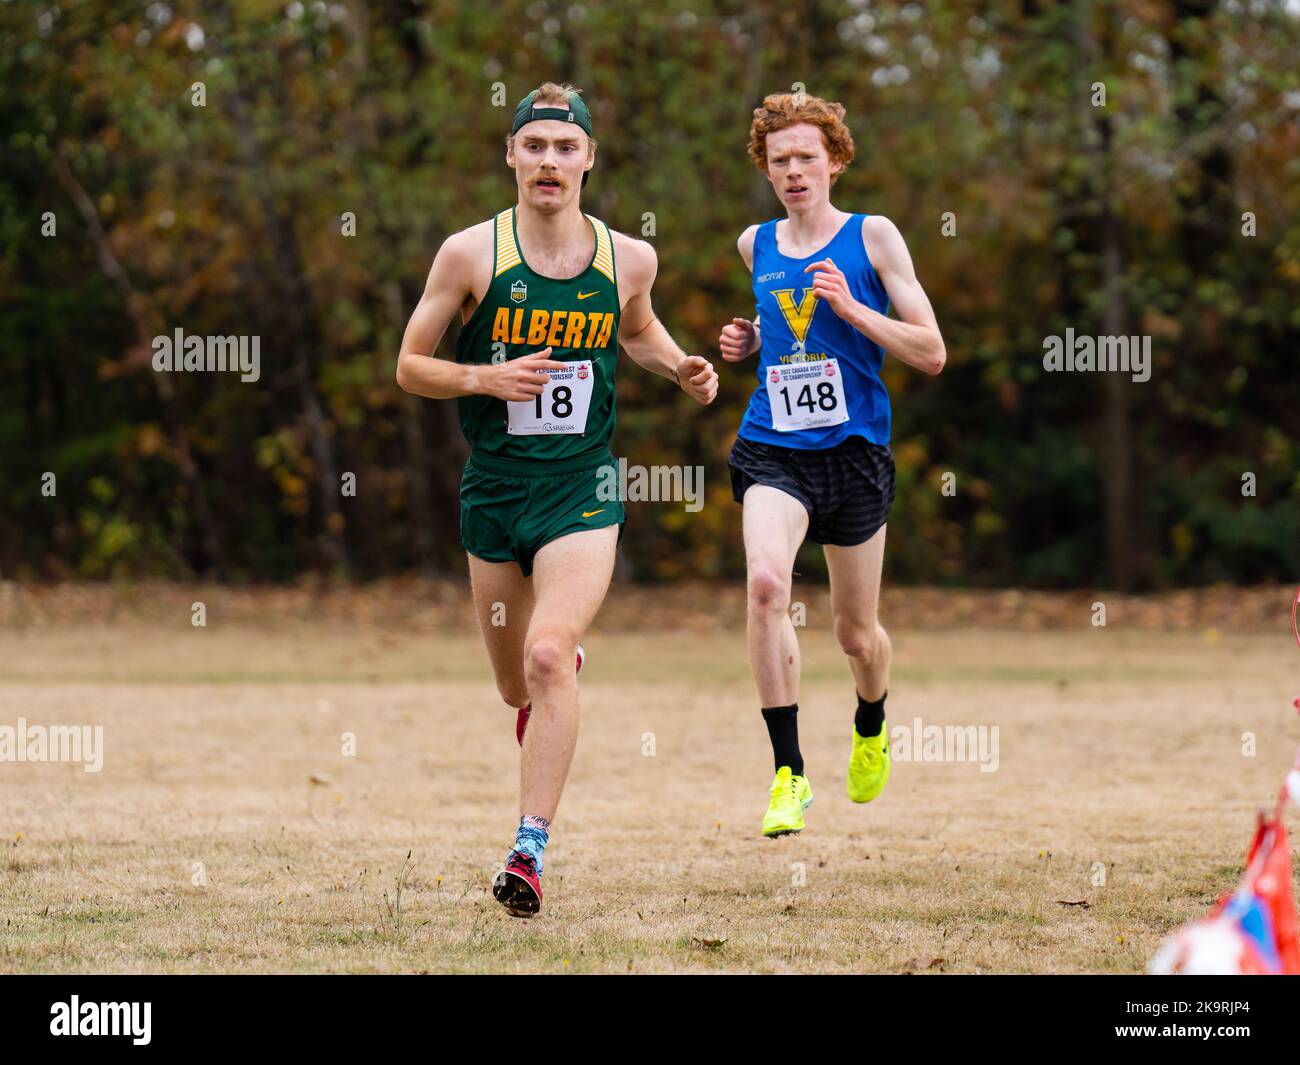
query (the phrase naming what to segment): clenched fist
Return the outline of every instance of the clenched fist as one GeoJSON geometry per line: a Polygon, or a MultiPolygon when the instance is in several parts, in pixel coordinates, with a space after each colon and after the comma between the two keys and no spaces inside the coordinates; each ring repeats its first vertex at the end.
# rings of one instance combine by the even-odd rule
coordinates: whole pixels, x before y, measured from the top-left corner
{"type": "Polygon", "coordinates": [[[725,360],[734,362],[743,360],[755,351],[759,345],[759,333],[756,324],[746,319],[737,317],[722,329],[719,339],[720,350],[725,360]]]}
{"type": "Polygon", "coordinates": [[[853,296],[846,276],[829,257],[805,267],[805,273],[813,272],[813,292],[818,299],[828,303],[835,314],[841,318],[847,318],[859,305],[853,296]]]}
{"type": "Polygon", "coordinates": [[[701,356],[687,356],[677,365],[675,372],[681,388],[703,405],[709,405],[716,396],[719,383],[718,375],[709,361],[701,356]]]}
{"type": "Polygon", "coordinates": [[[484,366],[479,368],[481,392],[509,402],[525,402],[542,393],[547,382],[547,371],[565,369],[565,364],[548,358],[553,348],[547,347],[540,351],[513,359],[499,365],[484,366]]]}

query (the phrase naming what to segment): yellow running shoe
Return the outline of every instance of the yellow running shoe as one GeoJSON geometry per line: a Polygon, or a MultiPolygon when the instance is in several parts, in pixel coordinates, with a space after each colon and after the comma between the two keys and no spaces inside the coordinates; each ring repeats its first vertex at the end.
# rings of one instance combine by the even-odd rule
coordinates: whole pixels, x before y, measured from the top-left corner
{"type": "Polygon", "coordinates": [[[796,834],[804,828],[803,811],[813,803],[813,793],[807,776],[793,774],[790,766],[782,766],[776,773],[771,787],[769,807],[763,819],[762,831],[765,837],[773,838],[787,834],[796,834]]]}
{"type": "Polygon", "coordinates": [[[870,802],[880,794],[889,779],[891,767],[891,758],[887,730],[887,722],[883,722],[880,733],[870,738],[861,737],[853,728],[853,744],[847,776],[847,789],[850,799],[856,803],[870,802]]]}

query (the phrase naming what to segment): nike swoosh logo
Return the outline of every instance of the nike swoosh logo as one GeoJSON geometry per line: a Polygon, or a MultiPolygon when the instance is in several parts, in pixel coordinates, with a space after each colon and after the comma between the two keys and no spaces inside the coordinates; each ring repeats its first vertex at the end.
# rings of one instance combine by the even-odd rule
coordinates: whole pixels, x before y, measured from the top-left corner
{"type": "Polygon", "coordinates": [[[589,297],[598,294],[599,290],[586,293],[578,293],[577,298],[581,300],[589,297]]]}
{"type": "Polygon", "coordinates": [[[589,512],[583,512],[582,515],[583,518],[589,518],[598,514],[603,513],[605,508],[600,509],[595,511],[589,512]]]}

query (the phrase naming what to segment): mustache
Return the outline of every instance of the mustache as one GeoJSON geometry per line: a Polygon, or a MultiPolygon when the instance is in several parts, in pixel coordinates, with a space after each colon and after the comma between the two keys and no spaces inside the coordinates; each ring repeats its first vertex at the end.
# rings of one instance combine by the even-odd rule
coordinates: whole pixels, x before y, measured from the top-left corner
{"type": "Polygon", "coordinates": [[[536,186],[542,181],[551,181],[557,183],[562,190],[568,188],[568,184],[559,174],[542,174],[530,180],[530,186],[536,186]]]}

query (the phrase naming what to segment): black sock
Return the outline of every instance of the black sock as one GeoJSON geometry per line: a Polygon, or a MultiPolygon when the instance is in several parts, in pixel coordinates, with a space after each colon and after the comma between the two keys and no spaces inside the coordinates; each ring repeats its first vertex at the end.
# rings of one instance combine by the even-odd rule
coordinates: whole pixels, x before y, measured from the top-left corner
{"type": "Polygon", "coordinates": [[[776,769],[788,765],[795,776],[803,775],[804,766],[798,743],[797,724],[798,703],[787,706],[765,708],[761,711],[766,723],[773,749],[776,769]]]}
{"type": "Polygon", "coordinates": [[[876,702],[868,702],[858,693],[858,702],[855,718],[855,729],[858,735],[864,738],[870,738],[878,735],[884,723],[885,716],[884,709],[887,691],[876,702]]]}

